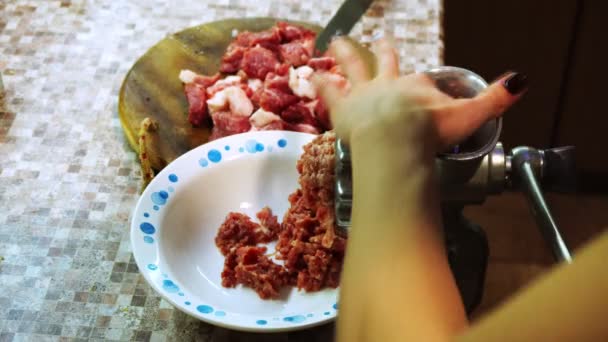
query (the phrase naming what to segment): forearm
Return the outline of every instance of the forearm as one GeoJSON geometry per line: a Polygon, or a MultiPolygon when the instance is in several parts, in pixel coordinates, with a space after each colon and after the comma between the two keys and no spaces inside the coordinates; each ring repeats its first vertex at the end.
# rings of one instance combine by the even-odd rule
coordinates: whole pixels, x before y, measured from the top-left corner
{"type": "Polygon", "coordinates": [[[526,289],[509,299],[507,303],[486,317],[461,336],[460,341],[605,341],[608,334],[606,319],[608,315],[608,272],[606,268],[608,257],[608,231],[580,250],[572,264],[563,264],[544,276],[526,289]]]}
{"type": "Polygon", "coordinates": [[[341,310],[337,337],[342,341],[383,340],[443,340],[461,330],[467,324],[464,311],[448,265],[441,228],[438,195],[433,176],[433,158],[416,149],[419,144],[394,144],[390,147],[377,148],[374,144],[357,141],[353,145],[354,198],[352,223],[341,291],[341,310]],[[409,158],[395,158],[395,153],[407,153],[409,158]]]}

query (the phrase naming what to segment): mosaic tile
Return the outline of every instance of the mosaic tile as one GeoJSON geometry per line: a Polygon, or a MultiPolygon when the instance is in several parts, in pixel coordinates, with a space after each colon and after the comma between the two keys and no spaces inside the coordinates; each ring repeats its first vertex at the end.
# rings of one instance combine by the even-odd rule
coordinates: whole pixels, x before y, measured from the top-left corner
{"type": "MultiPolygon", "coordinates": [[[[270,336],[239,333],[210,326],[179,312],[150,289],[138,270],[131,253],[129,241],[129,216],[137,200],[141,177],[137,160],[121,132],[117,112],[117,94],[124,76],[131,66],[148,48],[168,34],[186,27],[228,17],[272,16],[325,24],[342,1],[257,0],[144,1],[80,0],[1,0],[0,5],[0,157],[0,303],[0,341],[103,341],[107,340],[164,341],[232,341],[263,340],[270,336]]],[[[353,29],[352,36],[366,44],[382,34],[392,34],[397,44],[403,72],[420,71],[440,64],[443,52],[440,0],[379,0],[353,29]]],[[[333,327],[329,325],[301,332],[273,335],[271,341],[314,341],[331,340],[333,327]]]]}

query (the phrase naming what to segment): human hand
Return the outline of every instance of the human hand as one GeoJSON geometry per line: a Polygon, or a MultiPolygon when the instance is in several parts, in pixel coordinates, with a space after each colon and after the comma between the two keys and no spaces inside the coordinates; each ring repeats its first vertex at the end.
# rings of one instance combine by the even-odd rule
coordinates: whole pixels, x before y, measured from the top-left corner
{"type": "Polygon", "coordinates": [[[362,57],[352,45],[343,39],[337,39],[330,46],[330,51],[335,57],[352,84],[348,94],[333,84],[329,75],[322,75],[316,78],[315,82],[323,98],[329,106],[334,129],[340,138],[346,141],[371,135],[375,137],[374,144],[393,143],[400,141],[410,132],[412,138],[428,142],[433,153],[464,140],[488,120],[498,117],[518,99],[526,89],[527,79],[524,75],[511,72],[504,75],[473,99],[455,99],[440,91],[428,75],[421,73],[399,76],[398,57],[392,45],[384,38],[374,45],[377,63],[377,75],[372,77],[364,62],[362,57]]]}

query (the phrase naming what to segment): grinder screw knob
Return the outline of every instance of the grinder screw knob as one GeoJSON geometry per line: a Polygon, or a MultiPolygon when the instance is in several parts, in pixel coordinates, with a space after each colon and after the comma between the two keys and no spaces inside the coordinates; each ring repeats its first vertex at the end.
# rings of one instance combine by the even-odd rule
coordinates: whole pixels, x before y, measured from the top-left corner
{"type": "Polygon", "coordinates": [[[548,191],[559,192],[573,192],[576,187],[575,146],[565,146],[543,150],[543,178],[542,180],[543,188],[548,191]]]}

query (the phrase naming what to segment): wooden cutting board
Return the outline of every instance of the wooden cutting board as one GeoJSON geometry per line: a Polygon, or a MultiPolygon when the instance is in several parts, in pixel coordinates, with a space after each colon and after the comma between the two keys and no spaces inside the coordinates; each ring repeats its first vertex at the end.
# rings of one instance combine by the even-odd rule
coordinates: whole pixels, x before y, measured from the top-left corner
{"type": "MultiPolygon", "coordinates": [[[[172,161],[189,150],[207,142],[211,131],[211,127],[192,127],[188,120],[188,105],[181,82],[177,76],[182,69],[189,69],[203,75],[214,75],[219,69],[221,59],[228,45],[234,39],[233,30],[254,32],[265,30],[273,26],[282,19],[270,18],[244,18],[217,21],[186,29],[166,37],[151,48],[137,61],[126,75],[119,93],[119,115],[123,130],[131,146],[140,156],[145,184],[159,171],[172,161]]],[[[321,31],[320,27],[309,23],[291,22],[317,32],[321,31]]],[[[373,65],[371,55],[364,47],[357,45],[366,55],[369,65],[373,65]]]]}

